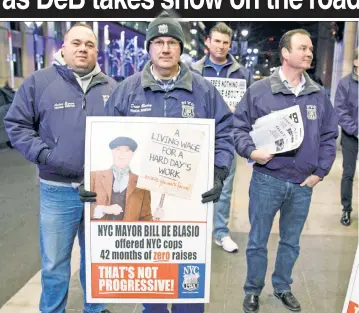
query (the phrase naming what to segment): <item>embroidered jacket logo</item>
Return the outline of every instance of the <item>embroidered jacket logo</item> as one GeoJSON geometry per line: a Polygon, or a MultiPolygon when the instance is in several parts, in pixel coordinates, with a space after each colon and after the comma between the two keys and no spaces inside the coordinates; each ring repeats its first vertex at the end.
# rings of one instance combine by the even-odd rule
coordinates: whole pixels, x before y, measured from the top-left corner
{"type": "Polygon", "coordinates": [[[306,106],[307,110],[307,118],[310,120],[316,120],[317,118],[317,110],[316,105],[308,105],[306,106]]]}
{"type": "Polygon", "coordinates": [[[194,104],[192,102],[188,101],[183,101],[181,102],[182,108],[182,117],[187,118],[193,118],[195,117],[194,108],[194,104]]]}

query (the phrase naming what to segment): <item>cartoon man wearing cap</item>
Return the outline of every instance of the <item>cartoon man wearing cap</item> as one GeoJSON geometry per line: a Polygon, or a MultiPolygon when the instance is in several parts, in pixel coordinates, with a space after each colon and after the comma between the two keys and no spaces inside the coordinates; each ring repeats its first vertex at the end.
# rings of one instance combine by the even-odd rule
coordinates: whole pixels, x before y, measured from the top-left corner
{"type": "Polygon", "coordinates": [[[129,165],[137,148],[137,144],[132,138],[124,137],[118,137],[110,142],[109,147],[112,151],[113,163],[112,167],[108,170],[91,172],[91,190],[97,193],[96,202],[91,203],[91,219],[135,221],[148,221],[152,220],[151,209],[151,198],[150,191],[142,189],[136,187],[138,176],[131,172],[129,165]]]}

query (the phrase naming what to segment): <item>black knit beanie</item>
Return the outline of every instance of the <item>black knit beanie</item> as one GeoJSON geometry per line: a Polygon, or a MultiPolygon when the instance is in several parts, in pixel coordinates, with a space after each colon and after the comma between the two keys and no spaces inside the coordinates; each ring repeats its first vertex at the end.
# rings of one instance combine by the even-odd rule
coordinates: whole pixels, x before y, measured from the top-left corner
{"type": "Polygon", "coordinates": [[[172,37],[176,39],[180,42],[181,50],[181,55],[183,51],[184,34],[181,26],[179,22],[175,19],[171,17],[168,13],[164,11],[155,19],[149,24],[148,29],[146,35],[146,48],[148,52],[149,50],[150,41],[158,37],[164,36],[168,37],[172,37]]]}

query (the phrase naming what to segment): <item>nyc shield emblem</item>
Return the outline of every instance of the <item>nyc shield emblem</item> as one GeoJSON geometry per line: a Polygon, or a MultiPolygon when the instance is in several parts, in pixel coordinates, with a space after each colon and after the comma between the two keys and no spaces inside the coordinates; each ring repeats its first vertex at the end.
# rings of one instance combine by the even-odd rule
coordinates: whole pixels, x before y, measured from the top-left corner
{"type": "Polygon", "coordinates": [[[166,24],[162,24],[158,26],[158,32],[162,34],[168,33],[168,25],[166,24]]]}
{"type": "Polygon", "coordinates": [[[194,104],[192,102],[188,101],[183,101],[181,102],[182,106],[182,117],[187,118],[194,118],[194,104]]]}
{"type": "Polygon", "coordinates": [[[104,103],[104,107],[105,106],[108,99],[109,99],[109,95],[102,95],[104,103]]]}
{"type": "Polygon", "coordinates": [[[199,279],[200,275],[199,272],[199,268],[196,266],[186,266],[184,269],[183,277],[182,288],[187,291],[192,292],[198,289],[199,287],[199,279]]]}
{"type": "Polygon", "coordinates": [[[306,106],[307,110],[307,118],[310,120],[316,120],[317,118],[317,110],[316,105],[308,105],[306,106]]]}

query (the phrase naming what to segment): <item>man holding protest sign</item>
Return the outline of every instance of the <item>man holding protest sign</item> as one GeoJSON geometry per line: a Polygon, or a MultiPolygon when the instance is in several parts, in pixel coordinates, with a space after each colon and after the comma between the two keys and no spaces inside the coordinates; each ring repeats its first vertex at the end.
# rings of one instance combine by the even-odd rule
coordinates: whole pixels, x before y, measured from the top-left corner
{"type": "MultiPolygon", "coordinates": [[[[199,75],[191,72],[187,66],[180,61],[180,56],[183,51],[184,35],[181,25],[166,13],[163,13],[149,24],[146,36],[147,48],[151,59],[145,66],[143,71],[132,76],[123,81],[115,91],[106,104],[106,111],[108,116],[132,116],[188,118],[207,118],[214,119],[216,131],[215,146],[214,187],[202,195],[202,202],[218,201],[223,186],[223,182],[227,176],[233,157],[232,116],[231,112],[221,96],[211,83],[199,75]]],[[[204,313],[204,304],[198,303],[190,304],[172,304],[172,313],[204,313]]],[[[160,304],[144,304],[144,313],[168,313],[167,303],[160,304]]],[[[95,197],[93,193],[81,189],[81,196],[84,201],[94,201],[95,197]]]]}
{"type": "MultiPolygon", "coordinates": [[[[275,215],[280,209],[280,219],[279,223],[280,239],[275,268],[272,278],[275,296],[280,299],[285,307],[293,311],[301,311],[300,304],[291,292],[292,270],[299,254],[299,240],[310,206],[313,187],[329,173],[336,156],[337,119],[334,109],[323,88],[313,82],[305,72],[310,67],[313,56],[313,48],[309,33],[301,28],[284,33],[280,41],[279,46],[282,65],[269,77],[252,85],[247,91],[236,110],[234,120],[234,133],[236,150],[242,156],[255,161],[250,187],[249,217],[251,226],[246,254],[247,258],[247,278],[244,286],[245,296],[243,307],[246,313],[259,312],[259,296],[264,286],[267,266],[267,244],[275,215]],[[298,105],[303,122],[304,134],[303,142],[297,149],[284,153],[274,155],[265,150],[255,146],[250,134],[257,119],[273,113],[298,105]]],[[[291,116],[294,123],[298,121],[298,116],[291,116]]]]}
{"type": "MultiPolygon", "coordinates": [[[[61,50],[55,54],[53,66],[35,72],[26,79],[19,89],[5,119],[6,126],[12,145],[16,148],[30,161],[38,164],[40,180],[40,247],[42,262],[42,291],[39,310],[43,313],[65,312],[71,273],[70,266],[72,247],[77,233],[81,251],[80,279],[84,293],[86,288],[85,275],[85,246],[83,215],[83,205],[80,201],[77,188],[83,176],[86,116],[103,115],[105,98],[107,99],[116,85],[115,81],[103,74],[97,62],[97,39],[92,29],[87,24],[76,24],[66,32],[61,50]]],[[[84,296],[84,312],[96,312],[109,313],[103,304],[87,304],[84,296]]]]}
{"type": "MultiPolygon", "coordinates": [[[[206,45],[210,53],[197,62],[193,64],[193,69],[199,72],[211,81],[221,93],[231,110],[234,111],[236,106],[242,97],[247,87],[251,85],[252,81],[252,77],[248,70],[239,64],[229,52],[232,35],[232,29],[222,22],[216,25],[210,30],[208,38],[206,40],[206,45]]],[[[213,234],[215,239],[215,243],[220,246],[226,251],[231,253],[239,251],[236,243],[231,239],[228,227],[234,178],[236,170],[237,157],[234,157],[232,163],[229,174],[225,181],[221,196],[219,200],[214,207],[214,213],[213,234]]]]}
{"type": "Polygon", "coordinates": [[[357,47],[355,54],[353,66],[353,72],[340,80],[335,96],[335,108],[338,115],[339,123],[342,129],[341,136],[341,142],[343,157],[343,173],[341,183],[341,203],[343,207],[343,211],[341,219],[341,223],[345,226],[349,226],[351,223],[352,199],[353,181],[355,174],[358,151],[358,49],[357,47]]]}

